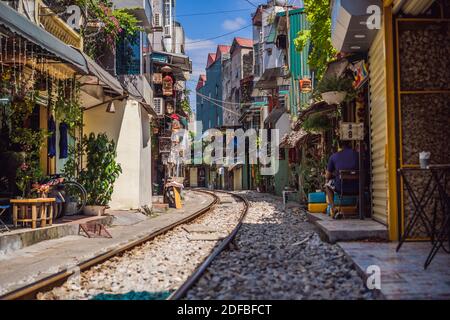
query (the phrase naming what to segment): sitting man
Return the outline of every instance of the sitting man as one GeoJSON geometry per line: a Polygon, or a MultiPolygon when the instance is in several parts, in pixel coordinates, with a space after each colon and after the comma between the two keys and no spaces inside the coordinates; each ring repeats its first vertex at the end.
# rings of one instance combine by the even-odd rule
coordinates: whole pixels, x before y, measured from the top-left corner
{"type": "Polygon", "coordinates": [[[343,150],[332,155],[329,161],[326,173],[326,182],[325,188],[329,205],[330,205],[330,213],[332,218],[337,218],[336,214],[336,210],[334,202],[334,196],[336,192],[339,194],[343,191],[346,193],[357,193],[359,188],[358,181],[349,181],[342,184],[340,177],[340,172],[344,170],[359,170],[359,153],[353,150],[350,141],[341,141],[340,145],[343,150]],[[341,185],[345,189],[341,190],[341,185]]]}

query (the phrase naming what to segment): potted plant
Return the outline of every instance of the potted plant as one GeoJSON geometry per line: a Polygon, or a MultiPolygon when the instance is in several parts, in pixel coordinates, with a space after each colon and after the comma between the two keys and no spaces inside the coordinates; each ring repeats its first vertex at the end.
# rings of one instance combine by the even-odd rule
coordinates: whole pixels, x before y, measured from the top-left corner
{"type": "Polygon", "coordinates": [[[343,76],[345,77],[326,77],[321,80],[317,87],[317,91],[325,102],[331,105],[335,104],[338,105],[342,103],[350,93],[354,92],[352,81],[350,78],[343,76]]]}
{"type": "Polygon", "coordinates": [[[109,140],[106,134],[97,134],[91,133],[88,137],[85,136],[82,143],[87,162],[86,168],[80,174],[80,182],[85,188],[87,192],[87,205],[84,211],[85,215],[94,216],[103,215],[112,197],[115,182],[122,172],[121,166],[116,161],[116,146],[113,140],[109,140]]]}

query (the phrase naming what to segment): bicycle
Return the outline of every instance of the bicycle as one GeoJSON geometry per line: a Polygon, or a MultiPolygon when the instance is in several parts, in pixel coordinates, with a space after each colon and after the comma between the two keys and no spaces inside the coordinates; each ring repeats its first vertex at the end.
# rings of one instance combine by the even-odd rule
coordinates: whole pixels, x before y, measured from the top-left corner
{"type": "Polygon", "coordinates": [[[55,219],[61,218],[64,216],[72,216],[81,214],[86,206],[87,198],[87,192],[83,186],[77,182],[73,181],[68,181],[61,175],[53,175],[48,177],[44,184],[49,187],[48,197],[56,199],[55,219]]]}

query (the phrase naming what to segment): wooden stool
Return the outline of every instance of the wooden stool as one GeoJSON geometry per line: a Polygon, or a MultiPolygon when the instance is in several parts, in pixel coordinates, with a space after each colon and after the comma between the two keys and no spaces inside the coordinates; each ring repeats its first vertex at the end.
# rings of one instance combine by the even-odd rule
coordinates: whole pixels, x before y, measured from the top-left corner
{"type": "Polygon", "coordinates": [[[34,199],[12,200],[10,202],[13,207],[13,222],[15,227],[17,227],[18,223],[31,223],[32,230],[37,228],[37,222],[40,221],[40,227],[47,227],[47,223],[50,227],[53,223],[53,209],[57,199],[51,198],[43,198],[41,199],[34,199]]]}

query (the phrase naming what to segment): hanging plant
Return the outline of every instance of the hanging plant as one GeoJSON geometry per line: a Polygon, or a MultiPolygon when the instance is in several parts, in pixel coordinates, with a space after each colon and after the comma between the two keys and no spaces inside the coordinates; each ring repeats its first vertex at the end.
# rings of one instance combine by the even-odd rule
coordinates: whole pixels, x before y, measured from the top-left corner
{"type": "Polygon", "coordinates": [[[331,130],[333,127],[331,122],[327,115],[316,114],[311,116],[304,122],[302,126],[305,131],[314,133],[324,131],[331,130]]]}
{"type": "Polygon", "coordinates": [[[80,101],[80,84],[77,82],[69,81],[63,82],[65,81],[60,81],[58,85],[58,92],[57,99],[55,103],[54,107],[56,114],[56,118],[61,121],[67,124],[69,129],[69,134],[73,137],[75,137],[76,129],[82,127],[83,113],[82,105],[80,101]]]}
{"type": "Polygon", "coordinates": [[[345,76],[343,77],[324,77],[319,83],[317,87],[316,94],[320,94],[323,100],[329,104],[336,104],[338,105],[347,99],[348,100],[352,99],[355,95],[355,91],[353,87],[353,80],[345,76]]]}

